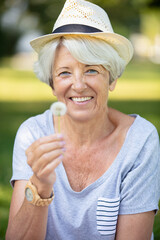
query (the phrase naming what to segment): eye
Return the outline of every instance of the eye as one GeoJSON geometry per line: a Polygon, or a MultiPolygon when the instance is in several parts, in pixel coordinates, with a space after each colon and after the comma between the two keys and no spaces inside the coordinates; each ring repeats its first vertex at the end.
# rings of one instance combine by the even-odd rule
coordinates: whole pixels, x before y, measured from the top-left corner
{"type": "Polygon", "coordinates": [[[93,69],[90,69],[86,71],[85,74],[88,75],[97,75],[99,72],[97,70],[93,69]]]}
{"type": "Polygon", "coordinates": [[[67,71],[62,71],[64,72],[59,73],[59,76],[63,77],[67,77],[71,75],[71,73],[67,71]]]}

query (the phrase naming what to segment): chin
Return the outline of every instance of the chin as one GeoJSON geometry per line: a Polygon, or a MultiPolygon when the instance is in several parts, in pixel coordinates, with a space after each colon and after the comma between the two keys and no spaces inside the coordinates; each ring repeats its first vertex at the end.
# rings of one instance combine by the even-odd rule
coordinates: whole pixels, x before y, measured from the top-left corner
{"type": "Polygon", "coordinates": [[[92,114],[88,113],[83,113],[69,114],[68,112],[68,116],[74,121],[78,123],[79,122],[80,123],[84,123],[89,121],[93,119],[93,118],[92,114]]]}

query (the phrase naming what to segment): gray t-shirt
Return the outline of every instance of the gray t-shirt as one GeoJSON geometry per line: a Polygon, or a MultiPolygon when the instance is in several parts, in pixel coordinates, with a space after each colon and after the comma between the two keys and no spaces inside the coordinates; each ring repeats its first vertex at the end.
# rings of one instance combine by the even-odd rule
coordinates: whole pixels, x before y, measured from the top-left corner
{"type": "MultiPolygon", "coordinates": [[[[158,203],[160,196],[160,155],[159,138],[155,127],[149,122],[138,115],[134,115],[135,120],[128,132],[124,143],[115,160],[109,168],[100,178],[80,192],[73,191],[70,185],[64,168],[62,162],[56,169],[57,178],[54,187],[55,197],[49,208],[46,240],[94,240],[114,240],[115,236],[117,219],[119,214],[133,214],[156,210],[158,209],[158,203]]],[[[54,129],[51,112],[47,109],[43,114],[30,118],[21,125],[17,133],[14,146],[13,161],[13,175],[11,181],[12,185],[15,180],[29,179],[32,175],[32,170],[27,164],[27,160],[25,154],[25,150],[37,139],[43,136],[49,135],[54,133],[54,129]]]]}

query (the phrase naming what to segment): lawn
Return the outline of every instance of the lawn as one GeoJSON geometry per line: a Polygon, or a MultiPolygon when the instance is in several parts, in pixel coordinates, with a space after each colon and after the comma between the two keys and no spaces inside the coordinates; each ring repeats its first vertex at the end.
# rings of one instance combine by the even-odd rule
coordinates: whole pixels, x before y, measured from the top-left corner
{"type": "MultiPolygon", "coordinates": [[[[11,176],[12,169],[11,168],[13,143],[16,132],[20,124],[29,117],[42,112],[49,107],[51,103],[55,100],[50,89],[44,84],[38,81],[32,72],[26,71],[19,71],[4,67],[0,67],[0,74],[1,77],[0,82],[0,240],[4,239],[8,219],[9,205],[10,203],[12,190],[9,184],[9,180],[11,176]]],[[[160,80],[159,82],[160,74],[160,70],[159,66],[150,63],[138,62],[134,62],[129,65],[123,77],[119,80],[116,91],[113,94],[111,93],[109,104],[110,106],[128,114],[131,113],[137,113],[149,120],[157,127],[159,133],[160,135],[160,80]]],[[[154,227],[155,240],[160,240],[160,212],[156,215],[154,227]]]]}

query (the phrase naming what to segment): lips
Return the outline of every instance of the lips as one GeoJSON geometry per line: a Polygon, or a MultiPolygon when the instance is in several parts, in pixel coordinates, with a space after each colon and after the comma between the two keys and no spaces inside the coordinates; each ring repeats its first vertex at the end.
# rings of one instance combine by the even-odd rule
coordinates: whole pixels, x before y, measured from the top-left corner
{"type": "Polygon", "coordinates": [[[88,97],[71,97],[70,99],[75,102],[85,102],[90,100],[94,97],[89,96],[91,97],[86,96],[88,97]]]}

